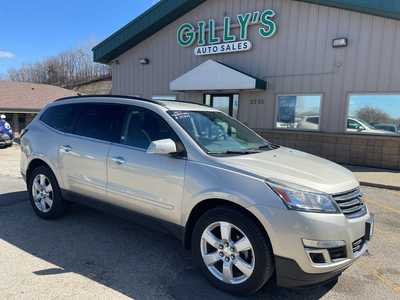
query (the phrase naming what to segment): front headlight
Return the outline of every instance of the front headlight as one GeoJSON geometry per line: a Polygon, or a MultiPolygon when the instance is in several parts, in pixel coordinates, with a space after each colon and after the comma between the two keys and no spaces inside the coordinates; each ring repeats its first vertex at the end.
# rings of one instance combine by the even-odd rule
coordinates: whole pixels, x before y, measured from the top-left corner
{"type": "Polygon", "coordinates": [[[325,194],[317,191],[312,190],[308,188],[289,183],[272,180],[267,180],[266,182],[269,187],[280,197],[288,208],[294,210],[311,212],[328,213],[339,213],[339,210],[336,204],[329,194],[325,194]]]}

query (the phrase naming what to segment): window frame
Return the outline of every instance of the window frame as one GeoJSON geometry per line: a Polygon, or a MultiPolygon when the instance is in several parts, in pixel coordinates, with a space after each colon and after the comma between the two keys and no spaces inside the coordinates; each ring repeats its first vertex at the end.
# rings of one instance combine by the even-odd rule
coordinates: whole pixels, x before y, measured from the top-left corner
{"type": "Polygon", "coordinates": [[[349,115],[350,101],[351,96],[371,96],[375,95],[386,96],[399,96],[400,98],[400,91],[398,92],[348,92],[346,97],[344,125],[343,127],[343,131],[345,134],[354,135],[374,136],[385,137],[396,137],[396,135],[395,135],[387,134],[389,135],[381,134],[367,133],[348,131],[347,124],[347,120],[352,117],[349,115]]]}
{"type": "Polygon", "coordinates": [[[285,131],[306,132],[311,132],[318,133],[322,132],[321,127],[323,120],[324,119],[322,115],[324,104],[324,100],[325,96],[324,93],[301,93],[295,94],[297,93],[282,94],[279,93],[275,94],[275,107],[273,128],[274,130],[285,131]],[[318,130],[307,129],[289,128],[278,128],[277,125],[279,110],[279,97],[286,97],[288,96],[320,96],[319,115],[320,121],[318,126],[319,126],[318,130]]]}

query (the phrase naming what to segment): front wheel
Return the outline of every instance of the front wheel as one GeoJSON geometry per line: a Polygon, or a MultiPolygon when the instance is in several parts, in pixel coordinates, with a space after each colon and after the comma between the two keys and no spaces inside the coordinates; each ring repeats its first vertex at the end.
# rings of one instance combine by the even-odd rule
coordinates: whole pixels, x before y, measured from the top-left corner
{"type": "Polygon", "coordinates": [[[274,271],[274,262],[271,248],[267,237],[252,218],[236,209],[228,207],[222,207],[213,209],[205,213],[199,220],[195,226],[192,238],[192,248],[194,260],[211,283],[218,288],[233,294],[242,295],[246,295],[254,293],[261,289],[271,277],[274,271]]]}

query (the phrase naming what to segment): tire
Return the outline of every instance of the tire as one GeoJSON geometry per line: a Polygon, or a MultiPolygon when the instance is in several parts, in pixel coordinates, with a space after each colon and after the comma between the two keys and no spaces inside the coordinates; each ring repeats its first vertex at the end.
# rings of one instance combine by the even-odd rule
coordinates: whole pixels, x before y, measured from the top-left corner
{"type": "Polygon", "coordinates": [[[211,210],[202,215],[195,225],[192,237],[192,249],[193,259],[196,264],[201,270],[212,285],[222,290],[235,295],[247,295],[255,293],[263,287],[271,278],[275,269],[272,249],[268,238],[251,217],[237,209],[229,207],[220,207],[211,210]],[[229,224],[233,225],[231,232],[230,246],[219,244],[227,240],[222,238],[222,227],[229,228],[229,224]],[[215,264],[207,266],[203,257],[204,253],[208,255],[207,257],[212,257],[209,262],[219,259],[215,264]],[[244,241],[247,237],[246,247],[241,246],[237,243],[239,240],[244,241]],[[252,250],[240,251],[239,247],[243,249],[248,248],[250,243],[252,250]],[[223,275],[225,267],[233,273],[227,272],[228,276],[223,275]],[[206,235],[210,230],[214,237],[206,235]],[[236,265],[240,266],[245,272],[244,274],[236,265]],[[244,268],[243,261],[248,265],[244,268]],[[252,266],[251,274],[249,267],[252,266]],[[230,261],[226,260],[230,257],[230,261]]]}
{"type": "Polygon", "coordinates": [[[48,167],[44,166],[40,166],[34,170],[29,178],[27,183],[29,198],[34,211],[36,215],[43,219],[55,219],[60,217],[64,215],[65,211],[65,202],[62,198],[61,191],[56,178],[54,174],[48,167]],[[42,183],[39,181],[45,177],[44,184],[38,184],[42,187],[39,188],[35,182],[37,179],[37,183],[42,183]],[[42,194],[40,199],[34,196],[34,194],[38,195],[38,190],[41,190],[42,194]],[[43,198],[43,201],[39,200],[43,198]]]}

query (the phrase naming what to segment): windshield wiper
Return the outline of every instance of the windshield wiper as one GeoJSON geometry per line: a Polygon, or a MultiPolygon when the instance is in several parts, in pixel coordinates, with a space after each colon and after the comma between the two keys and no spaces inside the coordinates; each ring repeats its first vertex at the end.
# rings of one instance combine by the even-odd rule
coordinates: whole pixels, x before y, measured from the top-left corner
{"type": "Polygon", "coordinates": [[[271,144],[268,144],[261,146],[256,149],[260,150],[265,149],[274,150],[279,148],[280,146],[275,144],[269,143],[271,144]]]}
{"type": "Polygon", "coordinates": [[[215,155],[240,155],[253,154],[260,153],[260,151],[254,150],[245,150],[241,151],[231,150],[227,150],[229,151],[221,152],[208,152],[208,154],[215,155]]]}

